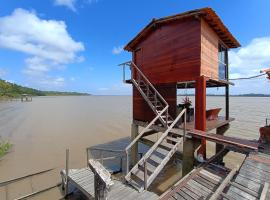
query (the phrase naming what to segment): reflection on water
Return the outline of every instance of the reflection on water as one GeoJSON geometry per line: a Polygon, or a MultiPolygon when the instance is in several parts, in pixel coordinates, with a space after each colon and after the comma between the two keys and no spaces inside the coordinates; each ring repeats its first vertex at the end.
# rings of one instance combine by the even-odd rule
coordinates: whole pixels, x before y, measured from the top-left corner
{"type": "MultiPolygon", "coordinates": [[[[43,169],[54,167],[63,167],[65,162],[65,149],[69,148],[71,153],[70,162],[71,167],[76,168],[85,166],[86,158],[86,153],[85,149],[88,147],[106,143],[123,138],[129,137],[130,133],[131,117],[131,110],[132,108],[130,96],[88,96],[84,97],[42,97],[34,98],[32,102],[22,103],[18,101],[12,102],[0,102],[0,134],[1,138],[10,140],[14,145],[13,151],[4,157],[0,162],[0,180],[5,180],[34,172],[43,169]]],[[[230,109],[231,117],[236,118],[227,134],[250,139],[258,139],[258,128],[264,124],[266,116],[270,116],[270,98],[266,97],[262,98],[252,97],[230,97],[230,109]]],[[[207,108],[221,107],[224,108],[225,97],[207,97],[207,108]]],[[[124,148],[119,143],[114,146],[124,148]]],[[[181,101],[181,97],[179,97],[179,104],[181,101]]],[[[225,112],[223,108],[221,114],[225,112]]],[[[230,162],[233,162],[234,157],[230,162]]]]}

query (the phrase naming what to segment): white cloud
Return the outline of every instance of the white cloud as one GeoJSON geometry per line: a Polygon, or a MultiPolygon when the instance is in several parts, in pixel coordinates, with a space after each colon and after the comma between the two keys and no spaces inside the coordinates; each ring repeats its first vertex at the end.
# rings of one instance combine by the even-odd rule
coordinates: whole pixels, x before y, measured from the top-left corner
{"type": "MultiPolygon", "coordinates": [[[[8,49],[21,52],[26,54],[29,56],[25,61],[26,66],[23,72],[31,77],[36,76],[38,80],[43,78],[47,79],[49,71],[63,69],[68,64],[75,62],[83,62],[83,57],[76,54],[85,49],[83,43],[74,41],[74,40],[67,31],[67,27],[64,21],[50,20],[45,20],[40,18],[33,12],[18,8],[9,16],[0,17],[0,48],[8,49]]],[[[62,85],[54,82],[51,83],[54,85],[62,85]]],[[[56,77],[55,80],[58,82],[62,82],[56,77]]]]}
{"type": "Polygon", "coordinates": [[[56,87],[58,88],[64,86],[65,82],[65,79],[62,77],[51,77],[47,76],[49,77],[45,77],[42,79],[40,81],[41,86],[42,86],[46,88],[52,88],[56,87]]]}
{"type": "Polygon", "coordinates": [[[55,5],[60,6],[65,6],[74,12],[76,12],[76,10],[75,6],[76,0],[55,0],[55,5]]]}
{"type": "Polygon", "coordinates": [[[237,51],[233,51],[229,52],[231,74],[230,78],[234,78],[245,77],[259,74],[261,69],[268,68],[270,67],[270,37],[263,37],[259,38],[256,38],[251,41],[247,46],[243,47],[242,47],[237,51]]]}
{"type": "Polygon", "coordinates": [[[103,88],[98,88],[99,91],[108,91],[109,89],[110,88],[101,87],[103,88]]]}
{"type": "Polygon", "coordinates": [[[0,78],[4,77],[7,73],[8,72],[4,69],[0,68],[0,78]]]}
{"type": "Polygon", "coordinates": [[[122,44],[121,46],[113,47],[112,53],[115,55],[122,53],[123,51],[124,46],[122,44]]]}

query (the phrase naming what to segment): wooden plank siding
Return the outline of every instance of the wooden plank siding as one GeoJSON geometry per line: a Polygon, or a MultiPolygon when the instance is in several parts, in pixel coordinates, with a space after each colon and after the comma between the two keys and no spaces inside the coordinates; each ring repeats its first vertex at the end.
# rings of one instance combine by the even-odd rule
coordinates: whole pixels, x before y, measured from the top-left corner
{"type": "MultiPolygon", "coordinates": [[[[133,61],[141,70],[154,86],[157,86],[165,100],[169,103],[171,116],[175,116],[176,110],[176,103],[177,96],[175,87],[177,82],[190,81],[196,81],[201,76],[218,79],[218,45],[219,39],[217,35],[203,19],[198,19],[194,17],[190,17],[182,20],[171,22],[171,23],[156,27],[143,38],[136,46],[135,51],[133,51],[133,61]]],[[[153,112],[147,104],[136,88],[133,88],[133,119],[150,122],[154,117],[153,112]]]]}
{"type": "Polygon", "coordinates": [[[200,33],[201,26],[200,21],[194,18],[190,18],[185,20],[173,22],[169,24],[157,28],[153,31],[137,45],[136,49],[141,49],[141,51],[134,52],[136,58],[136,53],[141,54],[141,59],[140,63],[136,63],[137,59],[133,60],[153,84],[175,83],[182,80],[194,80],[194,77],[200,76],[200,42],[201,38],[200,33]]]}
{"type": "Polygon", "coordinates": [[[218,79],[218,49],[219,39],[217,35],[203,19],[201,21],[201,75],[215,79],[218,79]]]}

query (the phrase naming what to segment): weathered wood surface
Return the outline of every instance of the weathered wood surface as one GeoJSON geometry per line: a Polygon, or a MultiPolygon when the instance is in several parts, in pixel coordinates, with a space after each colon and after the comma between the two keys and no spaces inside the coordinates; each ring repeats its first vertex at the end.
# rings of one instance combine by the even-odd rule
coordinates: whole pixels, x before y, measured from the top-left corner
{"type": "MultiPolygon", "coordinates": [[[[151,200],[158,199],[158,196],[154,193],[148,191],[144,191],[140,193],[136,190],[130,186],[123,183],[117,180],[113,180],[114,183],[110,188],[107,195],[107,199],[112,200],[117,199],[129,200],[129,199],[133,200],[142,199],[149,199],[151,200]]],[[[78,189],[90,199],[94,197],[95,190],[94,189],[94,175],[92,171],[88,168],[81,168],[83,169],[70,170],[69,172],[69,176],[68,178],[71,184],[73,185],[78,189]]]]}
{"type": "Polygon", "coordinates": [[[222,171],[220,166],[216,166],[210,163],[205,166],[193,171],[181,180],[171,189],[161,196],[161,199],[186,199],[190,200],[199,199],[208,199],[245,200],[269,200],[270,198],[269,186],[270,180],[270,155],[258,152],[254,152],[247,156],[237,173],[233,169],[229,174],[225,169],[222,171]]]}
{"type": "Polygon", "coordinates": [[[257,142],[251,141],[244,139],[226,136],[216,134],[208,133],[198,130],[192,129],[194,130],[190,130],[186,131],[193,137],[198,138],[204,138],[209,141],[215,142],[216,143],[225,145],[230,146],[233,148],[238,148],[244,150],[250,150],[255,151],[259,149],[259,145],[261,145],[257,142]]]}
{"type": "Polygon", "coordinates": [[[252,153],[245,159],[236,177],[228,184],[227,188],[223,192],[233,199],[270,199],[269,189],[270,175],[270,155],[262,153],[252,153]]]}
{"type": "Polygon", "coordinates": [[[220,185],[226,177],[229,172],[226,168],[217,167],[214,165],[207,165],[209,166],[202,167],[192,171],[177,183],[177,184],[164,194],[161,197],[162,200],[171,199],[183,199],[192,200],[207,199],[211,197],[219,187],[220,185]]]}
{"type": "MultiPolygon", "coordinates": [[[[208,132],[215,129],[223,126],[230,123],[230,122],[234,121],[234,118],[229,118],[227,121],[225,117],[221,116],[219,116],[218,119],[212,120],[206,120],[206,131],[208,132]]],[[[193,121],[189,122],[187,122],[187,129],[192,130],[195,128],[195,122],[193,121]]]]}

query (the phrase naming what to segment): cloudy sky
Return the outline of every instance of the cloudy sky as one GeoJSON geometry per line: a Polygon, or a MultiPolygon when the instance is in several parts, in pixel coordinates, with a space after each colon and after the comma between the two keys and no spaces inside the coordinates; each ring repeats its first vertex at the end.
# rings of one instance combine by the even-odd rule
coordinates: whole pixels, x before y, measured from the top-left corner
{"type": "MultiPolygon", "coordinates": [[[[122,84],[122,70],[116,65],[131,59],[131,55],[123,50],[123,46],[131,39],[153,18],[157,18],[203,7],[212,7],[217,13],[229,29],[243,46],[230,52],[230,68],[231,78],[257,75],[262,68],[270,68],[270,28],[269,24],[270,14],[270,0],[249,1],[243,0],[206,0],[202,1],[196,0],[185,1],[181,0],[172,0],[168,1],[162,0],[46,0],[39,1],[35,0],[2,0],[0,11],[0,78],[23,85],[40,89],[51,90],[88,92],[95,94],[130,94],[131,90],[129,86],[122,84]]],[[[231,90],[232,94],[247,93],[265,93],[270,94],[270,84],[264,77],[253,80],[243,81],[235,81],[235,85],[231,90]]]]}

